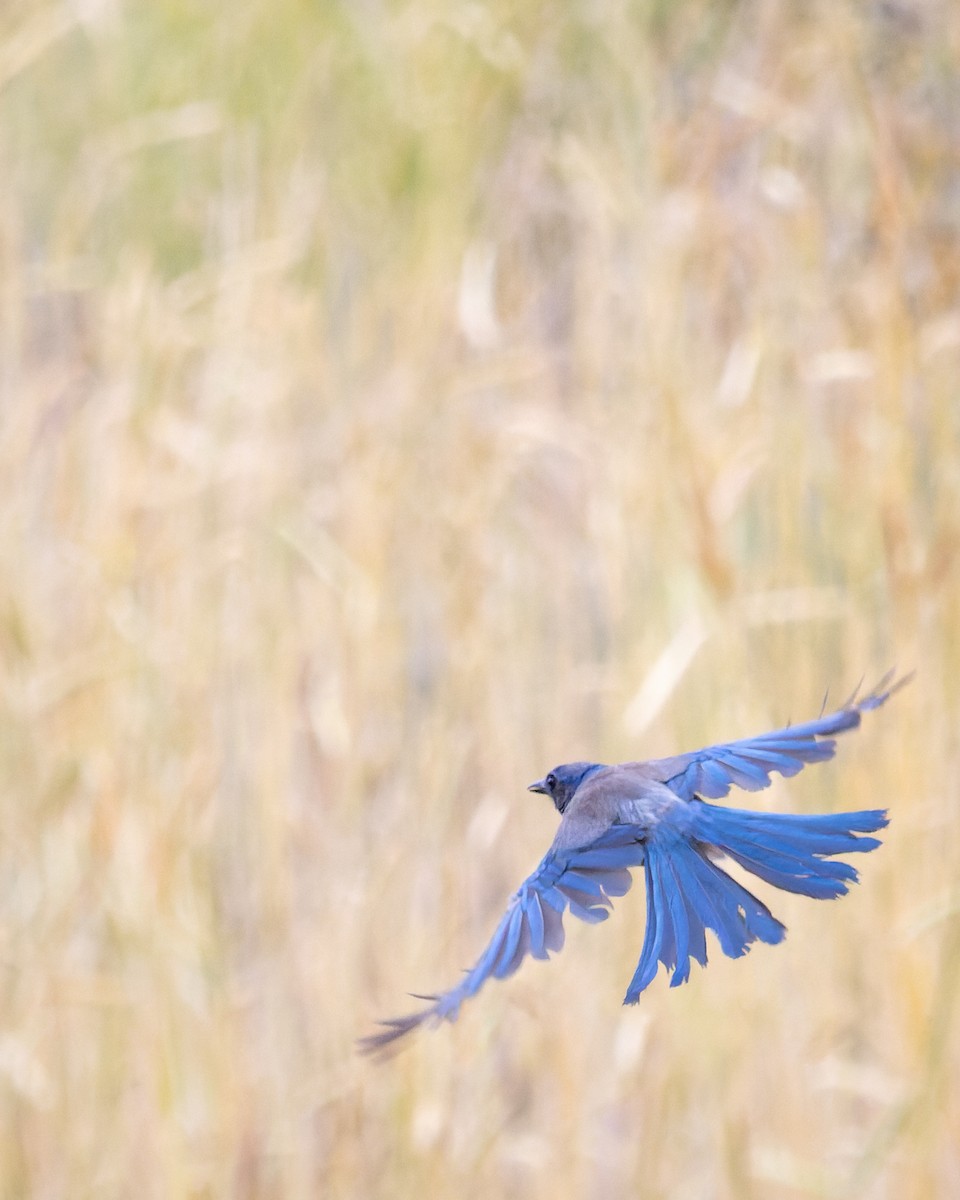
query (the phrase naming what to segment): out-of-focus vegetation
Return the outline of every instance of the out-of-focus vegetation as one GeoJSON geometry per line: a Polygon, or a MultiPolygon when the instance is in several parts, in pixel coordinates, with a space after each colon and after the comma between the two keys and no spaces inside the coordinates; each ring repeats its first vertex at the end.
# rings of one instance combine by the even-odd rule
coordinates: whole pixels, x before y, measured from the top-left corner
{"type": "Polygon", "coordinates": [[[4,1197],[846,1197],[906,1200],[960,1195],[960,9],[952,0],[808,3],[438,2],[23,0],[0,15],[0,1194],[4,1197]],[[455,1025],[424,1036],[385,1066],[356,1057],[353,1039],[474,961],[513,889],[549,844],[556,814],[522,788],[559,760],[662,755],[807,716],[895,662],[917,680],[842,745],[837,760],[753,799],[785,811],[889,804],[894,822],[854,894],[836,905],[764,893],[791,929],[785,946],[713,963],[675,993],[660,978],[634,1010],[618,1007],[643,937],[642,887],[599,929],[571,928],[565,954],[484,991],[455,1025]]]}

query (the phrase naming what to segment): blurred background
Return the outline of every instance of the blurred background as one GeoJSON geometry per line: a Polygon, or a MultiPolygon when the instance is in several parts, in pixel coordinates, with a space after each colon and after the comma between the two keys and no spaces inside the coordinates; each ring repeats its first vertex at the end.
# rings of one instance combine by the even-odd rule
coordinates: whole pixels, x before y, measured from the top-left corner
{"type": "Polygon", "coordinates": [[[960,1195],[960,7],[950,1],[550,0],[250,0],[234,6],[165,0],[23,0],[0,14],[0,1189],[2,1197],[784,1197],[928,1198],[960,1195]],[[917,679],[840,746],[837,759],[745,802],[803,813],[889,804],[893,824],[851,896],[833,905],[758,889],[791,930],[786,945],[700,970],[677,992],[661,976],[633,1009],[619,1007],[643,940],[642,886],[598,929],[570,921],[565,954],[487,988],[454,1025],[422,1036],[386,1065],[357,1057],[353,1040],[474,962],[514,889],[550,844],[557,814],[524,786],[559,761],[661,756],[809,717],[895,664],[917,679]]]}

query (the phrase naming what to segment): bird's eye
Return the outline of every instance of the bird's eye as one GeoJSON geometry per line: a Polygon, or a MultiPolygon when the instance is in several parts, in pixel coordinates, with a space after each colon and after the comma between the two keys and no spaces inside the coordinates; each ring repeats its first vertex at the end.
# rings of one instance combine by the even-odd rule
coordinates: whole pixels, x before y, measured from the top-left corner
{"type": "Polygon", "coordinates": [[[546,783],[551,792],[555,789],[558,781],[556,775],[551,772],[546,776],[546,783]]]}

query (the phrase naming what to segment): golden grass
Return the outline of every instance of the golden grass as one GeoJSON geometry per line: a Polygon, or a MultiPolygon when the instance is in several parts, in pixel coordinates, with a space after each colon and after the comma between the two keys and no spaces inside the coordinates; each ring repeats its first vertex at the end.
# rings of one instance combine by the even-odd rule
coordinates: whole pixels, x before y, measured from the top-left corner
{"type": "Polygon", "coordinates": [[[236,7],[34,0],[7,10],[0,26],[0,480],[0,953],[0,1195],[7,1197],[941,1197],[960,1189],[960,435],[959,8],[950,2],[596,5],[247,3],[236,7]],[[634,1010],[618,1007],[642,942],[643,898],[631,893],[605,927],[571,929],[566,952],[548,967],[532,964],[384,1067],[356,1057],[352,1042],[416,991],[448,986],[482,948],[507,896],[548,845],[556,818],[522,789],[558,760],[661,755],[803,716],[893,662],[918,669],[915,683],[843,744],[838,759],[756,799],[782,810],[890,804],[894,823],[853,896],[834,906],[776,895],[790,939],[735,963],[720,958],[675,993],[660,978],[634,1010]]]}

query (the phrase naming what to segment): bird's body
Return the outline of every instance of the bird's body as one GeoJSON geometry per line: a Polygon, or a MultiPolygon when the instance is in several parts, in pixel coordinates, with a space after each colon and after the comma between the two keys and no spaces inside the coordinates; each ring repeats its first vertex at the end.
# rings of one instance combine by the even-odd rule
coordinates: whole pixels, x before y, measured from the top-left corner
{"type": "Polygon", "coordinates": [[[664,759],[613,765],[579,762],[561,765],[528,789],[549,795],[562,817],[554,841],[536,870],[518,889],[484,954],[455,987],[431,1000],[428,1009],[384,1022],[385,1030],[361,1041],[364,1051],[381,1050],[425,1022],[456,1019],[460,1007],[489,977],[503,978],[513,973],[527,955],[543,959],[563,946],[562,913],[567,909],[588,923],[607,919],[613,898],[624,895],[631,885],[630,868],[644,867],[647,898],[647,925],[641,956],[623,1003],[635,1003],[662,963],[673,971],[671,987],[688,979],[690,958],[707,964],[706,929],[714,932],[725,955],[741,957],[755,940],[777,944],[786,932],[763,903],[716,864],[724,855],[775,887],[817,898],[842,896],[857,879],[856,869],[832,856],[877,848],[879,840],[868,836],[888,824],[884,810],[818,815],[785,815],[733,809],[706,802],[725,796],[733,785],[752,791],[768,786],[773,771],[791,777],[807,763],[829,759],[835,751],[833,735],[859,726],[862,713],[879,707],[905,680],[889,686],[890,676],[865,698],[815,720],[751,738],[664,759]]]}

